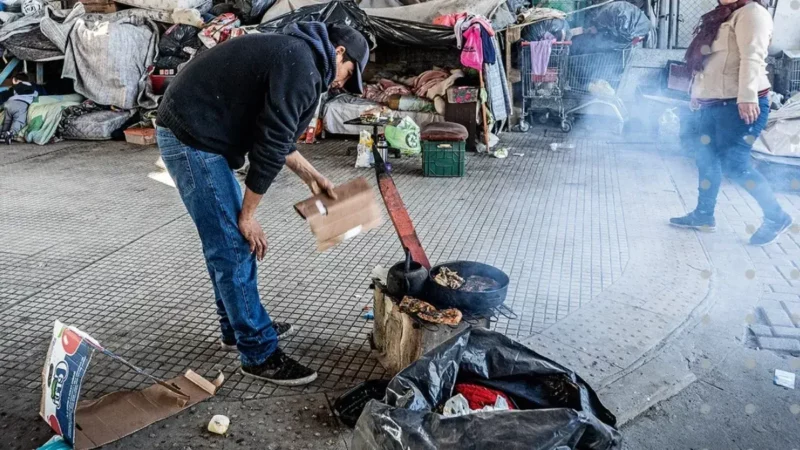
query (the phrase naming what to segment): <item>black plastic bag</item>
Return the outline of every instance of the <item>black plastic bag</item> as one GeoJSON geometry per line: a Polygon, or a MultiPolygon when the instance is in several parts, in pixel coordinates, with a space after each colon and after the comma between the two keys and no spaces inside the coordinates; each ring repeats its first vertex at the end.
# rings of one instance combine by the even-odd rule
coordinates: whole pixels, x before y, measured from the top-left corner
{"type": "Polygon", "coordinates": [[[428,48],[447,49],[456,49],[456,40],[452,27],[444,27],[408,21],[376,17],[370,17],[352,0],[335,0],[330,2],[306,6],[280,16],[262,24],[257,28],[261,32],[278,32],[288,24],[306,21],[318,21],[331,24],[346,24],[354,28],[363,34],[371,44],[372,49],[381,41],[385,44],[390,44],[398,46],[424,46],[428,48]]]}
{"type": "Polygon", "coordinates": [[[651,32],[651,23],[643,11],[632,4],[621,0],[599,7],[590,14],[589,24],[597,29],[599,34],[605,34],[609,37],[617,41],[630,43],[637,37],[645,37],[651,32]]]}
{"type": "Polygon", "coordinates": [[[160,56],[154,61],[154,66],[156,70],[161,69],[177,69],[179,65],[188,61],[190,57],[176,56],[160,56]]]}
{"type": "Polygon", "coordinates": [[[247,25],[257,23],[266,11],[274,4],[276,0],[235,0],[234,5],[239,12],[238,16],[239,16],[243,24],[247,25]]]}
{"type": "Polygon", "coordinates": [[[539,41],[545,39],[545,34],[549,33],[559,41],[565,41],[571,39],[570,27],[569,23],[563,19],[548,19],[528,25],[522,28],[521,33],[521,37],[523,41],[539,41]]]}
{"type": "Polygon", "coordinates": [[[159,42],[159,56],[166,56],[182,57],[186,56],[183,51],[183,47],[190,47],[197,48],[200,41],[197,37],[199,29],[193,26],[184,24],[178,24],[171,27],[165,32],[159,42]]]}
{"type": "Polygon", "coordinates": [[[618,445],[621,439],[615,428],[616,419],[600,402],[593,390],[575,373],[498,333],[480,328],[470,328],[435,348],[402,371],[390,382],[384,402],[373,400],[367,404],[356,425],[351,446],[353,450],[380,449],[481,450],[485,449],[520,450],[549,450],[559,447],[586,450],[606,450],[618,445]],[[471,382],[504,392],[521,409],[513,411],[480,412],[456,417],[445,417],[434,411],[449,399],[457,382],[471,382]]]}
{"type": "Polygon", "coordinates": [[[631,42],[620,41],[605,33],[599,33],[597,34],[586,34],[575,36],[571,39],[572,43],[570,50],[570,56],[574,56],[590,54],[599,54],[624,50],[631,47],[631,42]]]}

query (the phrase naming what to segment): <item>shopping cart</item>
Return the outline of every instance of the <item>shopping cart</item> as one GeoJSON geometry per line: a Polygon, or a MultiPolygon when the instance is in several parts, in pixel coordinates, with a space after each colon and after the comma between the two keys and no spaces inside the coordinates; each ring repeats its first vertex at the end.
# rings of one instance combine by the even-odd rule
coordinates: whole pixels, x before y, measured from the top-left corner
{"type": "Polygon", "coordinates": [[[571,127],[566,118],[563,99],[563,83],[565,78],[571,42],[567,41],[553,43],[546,73],[537,75],[533,73],[530,42],[522,42],[519,54],[519,66],[521,71],[522,85],[522,118],[519,124],[520,131],[525,132],[529,130],[529,123],[525,121],[530,113],[535,112],[539,113],[535,120],[541,124],[545,124],[549,120],[551,112],[555,112],[561,120],[563,130],[565,126],[571,127]]]}
{"type": "Polygon", "coordinates": [[[612,50],[596,53],[569,56],[566,72],[562,86],[564,101],[566,110],[562,118],[562,130],[568,132],[572,129],[573,117],[574,113],[591,107],[595,105],[605,105],[612,111],[620,123],[619,131],[622,131],[628,115],[624,104],[618,95],[618,90],[629,66],[634,49],[639,39],[633,41],[630,47],[618,50],[612,50]]]}

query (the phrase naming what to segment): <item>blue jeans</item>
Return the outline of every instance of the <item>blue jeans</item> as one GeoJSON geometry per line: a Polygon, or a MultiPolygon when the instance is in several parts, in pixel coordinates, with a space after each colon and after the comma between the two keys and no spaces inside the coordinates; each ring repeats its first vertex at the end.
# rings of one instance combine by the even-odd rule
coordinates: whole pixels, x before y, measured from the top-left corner
{"type": "Polygon", "coordinates": [[[769,112],[769,103],[767,98],[761,98],[759,102],[760,116],[754,124],[748,125],[739,117],[738,106],[735,100],[704,108],[699,111],[699,142],[696,154],[696,161],[699,173],[698,203],[697,212],[704,215],[713,215],[722,179],[723,172],[732,180],[741,185],[753,196],[763,210],[765,218],[775,219],[782,217],[783,211],[778,203],[770,185],[760,172],[753,167],[751,160],[752,145],[764,129],[767,123],[769,112]]]}
{"type": "Polygon", "coordinates": [[[242,204],[242,190],[224,156],[205,152],[182,144],[170,130],[158,126],[157,139],[162,158],[199,233],[208,270],[213,286],[223,341],[230,343],[236,342],[242,363],[249,366],[260,364],[276,350],[278,341],[271,319],[261,303],[258,291],[256,258],[250,251],[249,245],[238,229],[238,219],[242,204]]]}

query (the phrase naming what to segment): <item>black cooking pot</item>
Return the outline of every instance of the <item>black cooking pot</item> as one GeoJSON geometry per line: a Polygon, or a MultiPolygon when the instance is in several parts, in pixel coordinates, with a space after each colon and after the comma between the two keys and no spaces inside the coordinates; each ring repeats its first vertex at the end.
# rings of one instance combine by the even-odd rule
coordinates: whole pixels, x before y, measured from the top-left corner
{"type": "Polygon", "coordinates": [[[476,314],[484,313],[503,304],[507,294],[509,278],[503,271],[489,265],[477,262],[465,261],[454,261],[435,266],[430,271],[422,298],[439,309],[456,308],[464,312],[476,314]],[[434,279],[441,267],[446,267],[456,272],[465,279],[471,276],[480,276],[489,278],[498,283],[498,287],[493,290],[475,292],[453,289],[439,285],[434,279]]]}
{"type": "Polygon", "coordinates": [[[407,251],[405,261],[397,263],[390,268],[387,277],[387,290],[389,294],[396,299],[400,300],[407,295],[414,297],[419,297],[423,294],[426,282],[428,278],[428,270],[420,264],[412,260],[410,255],[407,251]]]}

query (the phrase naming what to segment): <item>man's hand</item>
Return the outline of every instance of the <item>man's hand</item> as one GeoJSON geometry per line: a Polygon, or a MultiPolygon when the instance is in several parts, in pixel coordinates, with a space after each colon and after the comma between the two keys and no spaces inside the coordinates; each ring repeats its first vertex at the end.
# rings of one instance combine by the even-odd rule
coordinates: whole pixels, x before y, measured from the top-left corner
{"type": "Polygon", "coordinates": [[[262,261],[268,249],[268,245],[266,237],[259,222],[253,217],[246,217],[242,214],[239,218],[238,225],[240,232],[249,243],[251,253],[255,254],[258,261],[262,261]]]}
{"type": "Polygon", "coordinates": [[[310,189],[314,195],[320,194],[324,192],[333,199],[337,199],[334,189],[334,184],[325,177],[317,172],[313,177],[306,181],[310,189]]]}
{"type": "Polygon", "coordinates": [[[317,171],[297,150],[286,157],[286,166],[288,167],[308,185],[314,195],[325,193],[331,198],[336,199],[337,197],[334,191],[334,185],[324,176],[317,171]]]}
{"type": "Polygon", "coordinates": [[[267,251],[267,240],[261,226],[255,218],[255,213],[262,196],[247,188],[245,192],[241,211],[238,220],[238,226],[240,231],[243,236],[249,243],[250,247],[250,251],[256,255],[258,261],[262,261],[267,251]]]}
{"type": "Polygon", "coordinates": [[[738,108],[740,117],[747,125],[751,125],[756,122],[756,121],[760,115],[760,109],[758,103],[739,103],[738,108]]]}

